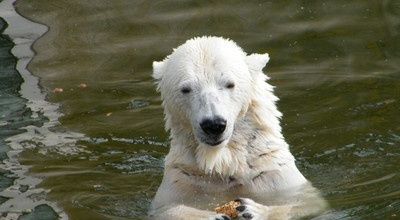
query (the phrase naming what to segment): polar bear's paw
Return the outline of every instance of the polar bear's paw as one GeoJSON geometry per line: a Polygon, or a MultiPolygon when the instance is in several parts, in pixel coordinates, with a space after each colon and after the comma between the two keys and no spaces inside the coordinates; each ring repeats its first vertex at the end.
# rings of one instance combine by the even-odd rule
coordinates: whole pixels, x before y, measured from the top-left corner
{"type": "Polygon", "coordinates": [[[268,219],[268,214],[269,208],[266,206],[259,204],[252,200],[247,198],[240,198],[234,201],[236,201],[241,202],[241,206],[239,206],[235,209],[239,212],[238,217],[239,220],[264,220],[268,219]]]}

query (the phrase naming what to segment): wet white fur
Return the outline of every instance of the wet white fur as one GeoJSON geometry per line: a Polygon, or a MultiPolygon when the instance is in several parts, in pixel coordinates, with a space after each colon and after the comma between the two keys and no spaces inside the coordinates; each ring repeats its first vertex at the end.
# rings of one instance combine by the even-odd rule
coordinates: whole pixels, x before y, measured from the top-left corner
{"type": "MultiPolygon", "coordinates": [[[[211,203],[206,199],[224,201],[234,196],[248,196],[274,192],[297,187],[307,182],[295,165],[295,161],[281,133],[280,118],[282,114],[278,110],[275,103],[278,99],[273,93],[273,87],[265,81],[269,78],[261,71],[269,61],[269,54],[254,54],[248,55],[233,41],[218,37],[202,37],[190,39],[162,61],[153,63],[153,76],[157,83],[157,88],[162,97],[167,131],[170,131],[171,145],[170,150],[165,159],[165,168],[163,181],[152,204],[151,217],[162,219],[210,219],[217,215],[206,205],[211,203]],[[212,147],[201,142],[202,132],[198,124],[202,118],[221,114],[227,121],[227,127],[223,135],[225,141],[218,146],[212,147]],[[181,88],[186,86],[193,90],[188,94],[182,94],[181,88]],[[232,90],[225,87],[226,82],[234,82],[235,86],[232,90]]],[[[259,204],[260,210],[271,210],[259,204]]],[[[268,217],[268,212],[262,214],[268,217]]]]}

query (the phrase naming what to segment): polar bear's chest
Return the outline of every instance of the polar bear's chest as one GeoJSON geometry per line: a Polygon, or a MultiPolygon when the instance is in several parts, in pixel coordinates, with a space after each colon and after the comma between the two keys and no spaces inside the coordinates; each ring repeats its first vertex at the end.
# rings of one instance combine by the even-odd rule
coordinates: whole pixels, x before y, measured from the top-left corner
{"type": "Polygon", "coordinates": [[[223,193],[225,192],[230,194],[235,193],[242,194],[264,192],[271,192],[307,182],[293,163],[278,164],[277,166],[257,167],[250,166],[242,170],[242,172],[231,175],[211,174],[207,174],[197,169],[191,169],[180,167],[181,168],[176,167],[179,171],[182,180],[194,188],[198,189],[199,192],[218,193],[223,193]]]}
{"type": "MultiPolygon", "coordinates": [[[[247,173],[250,175],[238,175],[239,174],[234,175],[206,174],[200,171],[189,170],[180,170],[181,178],[189,185],[196,189],[200,192],[207,192],[222,193],[226,192],[230,193],[235,192],[242,192],[247,191],[246,189],[250,187],[253,182],[252,176],[256,175],[253,171],[251,172],[250,169],[247,173]],[[253,173],[251,176],[249,173],[253,173]]],[[[258,175],[263,175],[262,173],[258,175]]]]}

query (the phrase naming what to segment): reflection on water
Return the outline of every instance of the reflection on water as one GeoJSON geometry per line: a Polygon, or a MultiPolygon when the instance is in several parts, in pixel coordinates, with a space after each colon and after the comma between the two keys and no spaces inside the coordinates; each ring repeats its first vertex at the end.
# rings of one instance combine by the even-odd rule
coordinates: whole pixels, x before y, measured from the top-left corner
{"type": "Polygon", "coordinates": [[[143,217],[161,179],[163,157],[168,150],[167,136],[163,128],[163,119],[159,96],[155,91],[150,75],[152,60],[159,60],[188,38],[201,35],[218,35],[232,38],[248,52],[269,52],[271,61],[267,69],[280,99],[279,108],[284,113],[283,129],[301,170],[322,192],[333,208],[320,219],[360,218],[396,218],[400,210],[399,160],[400,154],[400,126],[397,119],[400,107],[400,3],[394,0],[378,1],[265,1],[135,1],[123,0],[67,1],[26,0],[17,2],[17,10],[25,16],[50,28],[49,32],[33,45],[37,53],[28,69],[41,79],[41,84],[51,102],[61,104],[64,115],[56,131],[74,131],[88,136],[75,144],[82,152],[68,157],[56,151],[41,151],[41,147],[25,151],[21,160],[25,165],[31,165],[33,174],[44,178],[41,186],[51,190],[47,198],[58,203],[72,219],[118,219],[143,217]],[[63,92],[52,92],[56,88],[62,88],[63,92]]]}

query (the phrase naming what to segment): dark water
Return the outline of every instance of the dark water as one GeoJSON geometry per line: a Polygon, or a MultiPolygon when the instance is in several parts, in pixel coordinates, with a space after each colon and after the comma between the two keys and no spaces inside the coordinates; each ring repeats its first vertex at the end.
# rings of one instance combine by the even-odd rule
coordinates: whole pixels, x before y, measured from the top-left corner
{"type": "MultiPolygon", "coordinates": [[[[163,128],[163,119],[159,96],[155,91],[151,76],[151,61],[161,59],[177,46],[193,36],[216,35],[232,38],[248,52],[269,52],[271,59],[267,72],[280,100],[279,107],[284,115],[282,123],[285,135],[298,162],[299,168],[322,192],[332,208],[318,218],[323,219],[397,219],[400,215],[400,118],[400,2],[392,0],[378,1],[138,1],[121,0],[69,1],[23,0],[16,4],[19,13],[50,28],[48,32],[34,44],[36,55],[28,67],[33,74],[40,77],[42,87],[51,102],[60,104],[64,115],[53,131],[72,131],[86,135],[77,142],[62,144],[53,149],[46,142],[36,148],[24,151],[20,160],[23,164],[32,166],[31,175],[43,178],[40,188],[51,189],[47,196],[48,200],[57,202],[71,219],[142,219],[161,179],[163,157],[168,151],[168,137],[163,128]],[[54,88],[63,88],[63,93],[53,93],[54,88]]],[[[10,82],[6,85],[15,85],[19,82],[10,82]]]]}
{"type": "MultiPolygon", "coordinates": [[[[19,85],[22,80],[18,74],[14,67],[17,60],[9,52],[13,46],[12,42],[5,35],[0,35],[0,55],[1,59],[0,66],[0,115],[1,119],[0,124],[1,128],[0,133],[0,160],[2,161],[8,158],[6,152],[10,150],[5,141],[6,137],[11,136],[17,132],[15,128],[12,128],[10,123],[8,121],[16,122],[21,118],[19,114],[15,114],[18,110],[23,111],[24,107],[24,102],[18,96],[19,85]]],[[[2,191],[11,185],[12,185],[13,179],[5,169],[0,172],[0,191],[2,191]]],[[[2,33],[6,26],[6,23],[0,18],[0,29],[2,33]]],[[[1,197],[0,201],[6,201],[7,197],[1,197]]]]}

